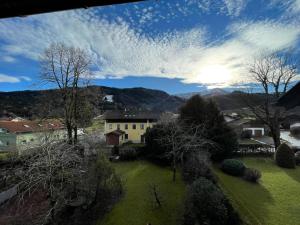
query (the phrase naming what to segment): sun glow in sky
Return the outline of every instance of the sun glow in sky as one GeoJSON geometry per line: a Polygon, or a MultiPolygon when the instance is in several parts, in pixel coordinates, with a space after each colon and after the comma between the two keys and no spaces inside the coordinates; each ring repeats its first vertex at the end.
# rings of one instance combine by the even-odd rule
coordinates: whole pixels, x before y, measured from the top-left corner
{"type": "Polygon", "coordinates": [[[218,65],[209,65],[200,70],[199,79],[202,83],[209,85],[212,84],[216,84],[221,83],[225,85],[230,83],[230,82],[232,78],[231,73],[231,71],[224,66],[218,65]]]}
{"type": "MultiPolygon", "coordinates": [[[[200,87],[248,87],[252,82],[248,73],[247,66],[258,53],[270,53],[276,50],[294,49],[300,56],[300,0],[288,0],[284,1],[276,0],[173,0],[149,0],[135,3],[66,11],[0,20],[0,91],[6,91],[31,89],[36,81],[40,71],[39,59],[44,50],[53,42],[63,42],[69,45],[82,48],[92,56],[93,61],[92,74],[94,78],[93,84],[121,87],[134,87],[138,86],[165,90],[171,93],[180,93],[194,91],[198,91],[200,87]]],[[[34,87],[40,89],[45,87],[34,87]]]]}

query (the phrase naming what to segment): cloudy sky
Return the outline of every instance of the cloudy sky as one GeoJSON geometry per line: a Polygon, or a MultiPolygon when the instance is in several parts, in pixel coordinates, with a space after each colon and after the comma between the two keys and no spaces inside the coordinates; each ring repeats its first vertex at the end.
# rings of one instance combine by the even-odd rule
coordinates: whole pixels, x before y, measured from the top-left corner
{"type": "Polygon", "coordinates": [[[181,93],[216,87],[239,88],[252,82],[247,71],[247,65],[259,54],[291,48],[296,50],[300,49],[300,0],[288,0],[284,1],[276,0],[162,0],[150,0],[144,2],[51,13],[18,18],[4,19],[0,20],[0,91],[50,88],[46,86],[41,86],[37,78],[40,72],[39,61],[40,54],[53,42],[62,42],[85,49],[91,56],[93,60],[92,72],[95,78],[93,84],[119,87],[134,87],[138,86],[164,90],[170,93],[181,93]]]}

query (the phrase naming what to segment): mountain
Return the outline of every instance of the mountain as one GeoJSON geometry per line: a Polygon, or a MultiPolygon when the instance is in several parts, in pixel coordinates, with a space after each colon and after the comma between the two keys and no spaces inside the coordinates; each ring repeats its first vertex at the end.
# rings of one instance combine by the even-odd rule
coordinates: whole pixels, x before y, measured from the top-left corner
{"type": "Polygon", "coordinates": [[[220,88],[215,88],[213,89],[205,89],[201,90],[198,92],[192,92],[177,94],[175,95],[177,96],[184,99],[187,99],[193,96],[194,95],[199,95],[207,97],[223,95],[228,94],[229,92],[224,90],[220,88]]]}
{"type": "Polygon", "coordinates": [[[238,109],[247,108],[249,103],[252,105],[259,105],[263,104],[265,98],[265,94],[261,93],[251,93],[251,94],[239,91],[234,91],[234,92],[221,95],[207,96],[207,98],[211,99],[217,104],[221,111],[222,110],[227,110],[238,109]]]}
{"type": "MultiPolygon", "coordinates": [[[[107,109],[142,109],[160,111],[171,111],[176,112],[179,107],[184,103],[184,100],[176,96],[173,96],[163,91],[143,88],[129,88],[121,89],[102,86],[90,86],[80,90],[85,92],[88,100],[92,106],[93,114],[96,115],[107,109]],[[103,100],[105,95],[113,95],[113,103],[103,100]]],[[[54,89],[50,90],[27,91],[4,92],[0,92],[0,117],[4,115],[11,114],[28,118],[32,118],[50,116],[62,116],[63,112],[61,95],[59,89],[54,89]]]]}

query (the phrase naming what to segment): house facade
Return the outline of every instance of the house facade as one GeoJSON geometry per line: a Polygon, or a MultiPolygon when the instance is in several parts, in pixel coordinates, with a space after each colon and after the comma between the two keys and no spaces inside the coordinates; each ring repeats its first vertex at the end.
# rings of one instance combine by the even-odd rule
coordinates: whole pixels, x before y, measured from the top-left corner
{"type": "Polygon", "coordinates": [[[147,129],[153,127],[153,125],[157,123],[159,116],[157,113],[146,111],[138,111],[134,112],[122,111],[107,111],[104,115],[105,124],[104,125],[104,130],[106,138],[106,143],[109,145],[120,145],[124,143],[129,141],[135,143],[145,143],[145,133],[147,129]]]}
{"type": "Polygon", "coordinates": [[[0,121],[0,151],[17,151],[19,154],[28,149],[38,147],[47,141],[51,141],[62,140],[67,137],[67,133],[62,123],[58,121],[45,121],[41,122],[35,121],[28,121],[26,120],[22,121],[0,121]]]}

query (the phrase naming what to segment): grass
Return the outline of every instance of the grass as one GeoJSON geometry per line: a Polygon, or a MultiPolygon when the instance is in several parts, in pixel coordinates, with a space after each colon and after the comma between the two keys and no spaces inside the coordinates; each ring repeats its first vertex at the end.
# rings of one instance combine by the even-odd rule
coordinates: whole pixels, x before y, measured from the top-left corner
{"type": "Polygon", "coordinates": [[[247,166],[261,170],[262,176],[259,184],[255,184],[245,181],[240,178],[230,176],[215,168],[215,172],[219,179],[219,183],[224,191],[231,200],[233,205],[239,212],[243,220],[250,225],[292,225],[299,224],[300,218],[300,168],[294,169],[286,169],[280,168],[274,164],[273,160],[268,158],[249,158],[251,157],[242,159],[247,166]]]}
{"type": "Polygon", "coordinates": [[[92,123],[91,126],[86,128],[85,131],[88,133],[92,133],[98,131],[104,131],[104,121],[101,119],[95,119],[91,121],[93,122],[92,123]]]}
{"type": "Polygon", "coordinates": [[[185,189],[185,185],[179,176],[174,184],[172,181],[172,174],[169,169],[160,167],[145,161],[134,161],[132,162],[119,162],[113,164],[117,173],[121,175],[125,180],[125,195],[114,207],[110,213],[109,212],[102,221],[98,221],[97,225],[145,225],[149,223],[156,225],[174,225],[178,224],[183,212],[183,205],[185,189]],[[149,184],[156,184],[158,188],[159,193],[162,197],[162,207],[160,208],[154,207],[154,198],[150,195],[149,184]]]}
{"type": "Polygon", "coordinates": [[[0,160],[5,160],[7,158],[8,154],[9,153],[4,152],[2,153],[0,153],[0,160]]]}

